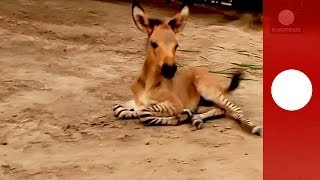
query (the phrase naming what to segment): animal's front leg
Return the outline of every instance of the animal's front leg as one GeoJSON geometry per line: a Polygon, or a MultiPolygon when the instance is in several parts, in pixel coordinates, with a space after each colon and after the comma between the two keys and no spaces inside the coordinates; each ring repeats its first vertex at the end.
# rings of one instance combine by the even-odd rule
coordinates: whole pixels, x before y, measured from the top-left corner
{"type": "Polygon", "coordinates": [[[132,99],[131,101],[123,102],[125,103],[116,104],[113,109],[114,114],[116,118],[121,119],[135,119],[139,117],[138,112],[137,110],[136,112],[136,105],[134,101],[132,99]]]}

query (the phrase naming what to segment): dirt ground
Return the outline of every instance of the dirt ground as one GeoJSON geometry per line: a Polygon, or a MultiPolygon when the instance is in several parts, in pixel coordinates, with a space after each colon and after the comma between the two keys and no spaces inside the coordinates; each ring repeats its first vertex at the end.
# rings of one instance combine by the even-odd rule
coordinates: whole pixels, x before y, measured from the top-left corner
{"type": "MultiPolygon", "coordinates": [[[[66,1],[60,0],[0,0],[0,176],[0,180],[55,179],[104,179],[130,179],[145,180],[149,179],[200,180],[255,180],[262,179],[262,138],[252,136],[241,130],[238,124],[227,118],[206,122],[204,129],[195,131],[189,124],[173,127],[145,127],[136,120],[118,121],[113,116],[112,107],[116,102],[129,100],[132,96],[129,87],[142,65],[144,58],[144,48],[146,35],[137,30],[132,21],[130,3],[120,3],[83,0],[66,1]]],[[[194,13],[191,7],[191,15],[184,30],[180,35],[180,49],[176,54],[181,65],[206,66],[213,70],[221,70],[234,66],[230,62],[241,63],[262,64],[262,30],[250,27],[251,15],[243,15],[238,21],[229,21],[214,13],[208,14],[194,13]]],[[[252,70],[247,73],[248,80],[242,81],[240,87],[230,98],[243,109],[247,117],[258,124],[262,124],[262,70],[252,70]]],[[[175,11],[156,7],[144,6],[147,11],[168,16],[174,15],[175,11]]]]}

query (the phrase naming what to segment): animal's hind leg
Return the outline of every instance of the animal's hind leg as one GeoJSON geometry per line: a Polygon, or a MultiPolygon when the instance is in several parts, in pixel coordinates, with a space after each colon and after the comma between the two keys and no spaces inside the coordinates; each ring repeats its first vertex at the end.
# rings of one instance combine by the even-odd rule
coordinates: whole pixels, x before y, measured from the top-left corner
{"type": "Polygon", "coordinates": [[[166,101],[159,103],[149,107],[147,110],[150,112],[153,112],[153,115],[156,116],[164,116],[166,117],[171,116],[175,116],[177,113],[176,109],[170,102],[166,101]]]}
{"type": "Polygon", "coordinates": [[[222,94],[222,90],[217,88],[214,83],[216,83],[214,81],[210,79],[209,75],[205,76],[198,76],[195,81],[195,84],[198,91],[201,95],[204,98],[213,102],[221,108],[225,109],[230,116],[235,119],[239,121],[242,127],[249,131],[249,132],[253,134],[262,136],[262,128],[259,126],[254,125],[251,121],[245,118],[241,109],[237,106],[232,103],[222,94]]]}
{"type": "Polygon", "coordinates": [[[116,104],[113,109],[114,114],[116,118],[121,119],[135,119],[139,117],[138,114],[139,113],[135,110],[136,106],[134,101],[132,100],[130,101],[128,101],[122,104],[116,104]]]}
{"type": "Polygon", "coordinates": [[[179,125],[184,121],[187,119],[189,119],[191,116],[187,113],[185,114],[181,114],[181,116],[173,116],[163,117],[148,115],[150,116],[145,116],[145,114],[141,116],[140,114],[140,118],[139,118],[141,123],[147,125],[169,125],[174,126],[179,125]]]}
{"type": "Polygon", "coordinates": [[[166,101],[165,102],[159,103],[146,109],[142,110],[139,114],[140,121],[144,124],[149,125],[178,125],[188,120],[192,117],[192,113],[193,114],[191,110],[185,109],[181,112],[180,113],[176,111],[175,107],[170,103],[166,101]]]}
{"type": "Polygon", "coordinates": [[[164,102],[163,102],[150,107],[146,110],[143,110],[142,114],[140,116],[141,122],[148,125],[177,125],[187,121],[187,120],[191,119],[192,125],[199,129],[203,127],[203,124],[204,120],[211,118],[223,116],[226,112],[222,109],[214,106],[206,107],[201,106],[196,110],[195,114],[193,114],[193,110],[188,109],[184,109],[180,115],[179,113],[176,117],[174,114],[176,113],[174,107],[170,106],[170,103],[164,102]]]}
{"type": "Polygon", "coordinates": [[[199,108],[196,113],[196,114],[193,115],[191,119],[192,121],[192,125],[199,129],[203,127],[203,124],[205,120],[212,118],[220,117],[224,115],[225,115],[225,110],[222,109],[218,107],[212,106],[210,107],[199,107],[199,108]]]}

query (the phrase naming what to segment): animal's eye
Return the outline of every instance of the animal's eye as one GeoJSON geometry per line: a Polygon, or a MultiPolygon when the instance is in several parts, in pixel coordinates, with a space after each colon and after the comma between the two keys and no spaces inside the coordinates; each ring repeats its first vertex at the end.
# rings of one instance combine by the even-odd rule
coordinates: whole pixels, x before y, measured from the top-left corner
{"type": "Polygon", "coordinates": [[[180,45],[176,44],[175,48],[176,50],[179,46],[180,45]]]}
{"type": "Polygon", "coordinates": [[[158,46],[159,45],[155,42],[151,42],[151,45],[155,50],[158,46]]]}

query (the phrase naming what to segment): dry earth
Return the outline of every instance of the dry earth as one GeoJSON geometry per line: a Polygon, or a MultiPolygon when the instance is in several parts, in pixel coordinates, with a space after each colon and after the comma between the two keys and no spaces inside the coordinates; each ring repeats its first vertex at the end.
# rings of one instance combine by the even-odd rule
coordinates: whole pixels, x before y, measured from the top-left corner
{"type": "MultiPolygon", "coordinates": [[[[114,118],[111,109],[116,102],[130,99],[129,85],[137,74],[144,60],[144,47],[146,36],[134,28],[131,16],[131,7],[129,3],[123,2],[119,3],[82,0],[0,0],[0,174],[0,180],[55,179],[133,179],[144,180],[148,179],[201,180],[255,180],[262,179],[262,138],[252,136],[241,130],[238,124],[227,118],[209,121],[202,130],[195,131],[187,124],[175,127],[143,127],[137,120],[119,121],[114,118]]],[[[220,70],[235,66],[229,62],[241,63],[262,64],[262,30],[249,28],[251,16],[245,15],[238,21],[224,20],[221,15],[197,13],[191,9],[191,16],[185,29],[180,36],[180,49],[177,53],[179,63],[185,65],[202,65],[214,70],[220,70]]],[[[257,123],[262,123],[262,71],[251,69],[247,77],[254,80],[243,81],[239,89],[230,97],[234,102],[242,107],[248,118],[257,123]]],[[[147,6],[146,9],[158,15],[172,16],[175,12],[170,9],[147,6]]]]}

